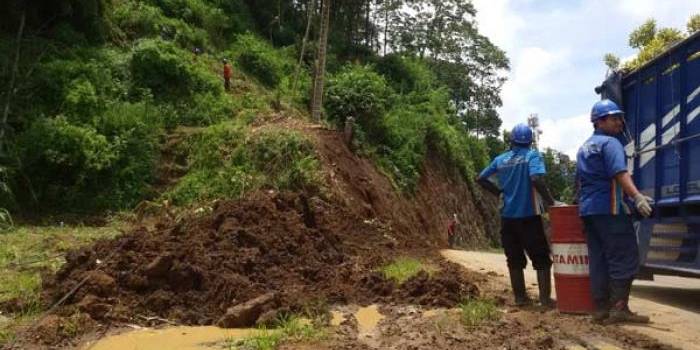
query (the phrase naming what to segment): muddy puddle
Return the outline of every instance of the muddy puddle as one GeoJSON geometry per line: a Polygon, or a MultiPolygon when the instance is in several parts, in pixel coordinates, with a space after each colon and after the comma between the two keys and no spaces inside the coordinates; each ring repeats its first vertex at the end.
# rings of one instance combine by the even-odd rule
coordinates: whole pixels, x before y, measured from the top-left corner
{"type": "Polygon", "coordinates": [[[160,350],[164,349],[175,350],[205,350],[220,349],[221,343],[227,340],[247,337],[253,335],[256,330],[250,329],[224,329],[211,326],[205,327],[176,327],[161,329],[141,329],[107,337],[93,343],[85,345],[81,350],[160,350]]]}
{"type": "Polygon", "coordinates": [[[360,335],[367,334],[373,332],[379,323],[384,317],[379,311],[377,305],[371,305],[369,306],[360,308],[355,314],[356,319],[358,324],[358,330],[360,335]]]}

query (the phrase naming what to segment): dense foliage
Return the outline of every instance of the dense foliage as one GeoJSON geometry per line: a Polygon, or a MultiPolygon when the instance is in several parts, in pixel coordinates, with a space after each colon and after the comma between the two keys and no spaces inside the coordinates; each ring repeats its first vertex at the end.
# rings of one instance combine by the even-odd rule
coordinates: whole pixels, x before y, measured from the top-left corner
{"type": "Polygon", "coordinates": [[[316,190],[319,176],[319,166],[312,143],[298,132],[276,129],[270,129],[252,134],[246,125],[223,123],[210,126],[194,137],[185,145],[191,166],[189,173],[170,191],[164,195],[178,204],[187,204],[200,201],[221,198],[237,198],[250,191],[265,187],[283,190],[297,190],[301,189],[316,190]]]}
{"type": "MultiPolygon", "coordinates": [[[[67,212],[90,212],[130,208],[141,200],[165,197],[184,203],[242,194],[260,187],[287,188],[314,188],[318,166],[310,143],[301,135],[276,129],[252,134],[249,123],[284,108],[294,116],[309,103],[317,34],[312,34],[304,55],[299,51],[309,12],[312,17],[311,33],[317,33],[321,8],[310,0],[295,1],[209,0],[41,0],[33,3],[13,1],[0,3],[0,79],[11,83],[1,88],[0,145],[0,208],[37,215],[67,212]],[[181,128],[194,128],[181,148],[189,169],[175,187],[161,194],[157,183],[169,134],[181,128]],[[221,79],[221,60],[227,57],[234,67],[233,91],[225,92],[221,79]]],[[[508,64],[505,54],[479,33],[474,23],[475,9],[468,0],[362,1],[332,3],[328,59],[329,80],[325,106],[327,120],[340,126],[349,115],[357,120],[357,145],[380,164],[401,188],[409,190],[415,186],[424,160],[430,151],[455,166],[467,179],[504,145],[497,138],[500,121],[495,109],[501,104],[499,93],[508,64]]]]}
{"type": "MultiPolygon", "coordinates": [[[[625,71],[630,71],[640,67],[652,60],[672,46],[700,30],[700,14],[696,14],[690,17],[686,25],[687,33],[675,28],[658,28],[656,22],[653,18],[646,21],[630,33],[628,42],[630,47],[634,48],[639,50],[636,57],[624,63],[621,68],[625,71]]],[[[604,56],[604,63],[610,68],[615,70],[620,68],[620,59],[614,54],[609,53],[604,56]]]]}

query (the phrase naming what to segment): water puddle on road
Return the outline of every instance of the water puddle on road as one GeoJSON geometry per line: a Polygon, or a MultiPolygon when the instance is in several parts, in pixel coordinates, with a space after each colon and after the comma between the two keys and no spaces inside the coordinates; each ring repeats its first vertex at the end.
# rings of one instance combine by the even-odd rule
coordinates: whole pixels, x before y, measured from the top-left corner
{"type": "Polygon", "coordinates": [[[376,304],[361,308],[354,314],[358,324],[358,330],[360,334],[366,334],[370,333],[375,329],[378,324],[384,317],[378,310],[378,306],[376,304]]]}
{"type": "Polygon", "coordinates": [[[231,339],[242,338],[254,335],[256,330],[250,329],[226,329],[210,326],[204,327],[176,327],[161,329],[143,329],[107,337],[100,340],[95,343],[84,346],[82,350],[159,350],[163,349],[176,350],[207,350],[220,349],[220,343],[231,339]]]}

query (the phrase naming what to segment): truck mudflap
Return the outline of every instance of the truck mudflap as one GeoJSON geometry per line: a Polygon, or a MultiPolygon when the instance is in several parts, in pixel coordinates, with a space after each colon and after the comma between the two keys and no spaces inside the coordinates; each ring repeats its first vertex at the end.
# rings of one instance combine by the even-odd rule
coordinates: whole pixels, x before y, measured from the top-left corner
{"type": "Polygon", "coordinates": [[[661,222],[651,219],[647,219],[636,224],[640,254],[641,270],[640,277],[651,277],[648,275],[656,273],[690,277],[700,277],[700,224],[681,222],[661,222]]]}

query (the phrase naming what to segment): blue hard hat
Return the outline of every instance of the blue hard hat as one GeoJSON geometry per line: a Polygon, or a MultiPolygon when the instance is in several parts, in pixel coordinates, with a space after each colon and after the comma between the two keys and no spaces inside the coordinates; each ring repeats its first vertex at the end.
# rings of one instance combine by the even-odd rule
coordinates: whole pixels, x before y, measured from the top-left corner
{"type": "Polygon", "coordinates": [[[591,122],[594,122],[606,116],[610,115],[619,114],[625,113],[620,109],[616,103],[608,99],[603,99],[603,100],[596,102],[592,108],[590,118],[591,122]]]}
{"type": "Polygon", "coordinates": [[[518,124],[512,129],[510,137],[511,142],[520,145],[528,145],[532,143],[533,135],[532,129],[527,125],[523,123],[518,124]]]}

